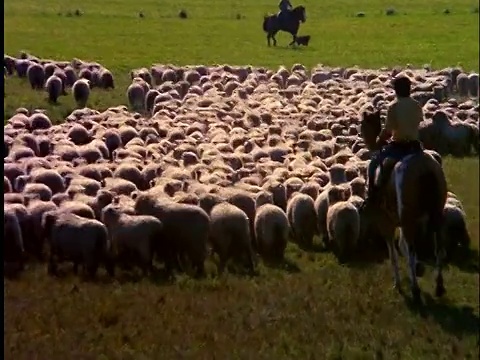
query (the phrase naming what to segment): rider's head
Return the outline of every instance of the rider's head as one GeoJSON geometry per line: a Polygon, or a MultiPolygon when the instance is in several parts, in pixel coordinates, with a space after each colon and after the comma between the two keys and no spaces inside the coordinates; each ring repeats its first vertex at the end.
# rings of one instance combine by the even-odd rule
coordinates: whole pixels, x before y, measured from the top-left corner
{"type": "Polygon", "coordinates": [[[397,97],[409,97],[411,92],[411,80],[406,76],[398,76],[400,77],[396,77],[393,81],[393,86],[395,93],[397,97]]]}

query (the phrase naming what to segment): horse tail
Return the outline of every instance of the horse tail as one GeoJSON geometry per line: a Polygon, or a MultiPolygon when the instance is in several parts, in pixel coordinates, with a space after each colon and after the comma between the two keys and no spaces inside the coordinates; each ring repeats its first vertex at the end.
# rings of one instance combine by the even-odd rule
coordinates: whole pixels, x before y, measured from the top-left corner
{"type": "Polygon", "coordinates": [[[268,15],[264,15],[263,26],[263,30],[264,32],[268,32],[268,25],[270,16],[268,15]]]}

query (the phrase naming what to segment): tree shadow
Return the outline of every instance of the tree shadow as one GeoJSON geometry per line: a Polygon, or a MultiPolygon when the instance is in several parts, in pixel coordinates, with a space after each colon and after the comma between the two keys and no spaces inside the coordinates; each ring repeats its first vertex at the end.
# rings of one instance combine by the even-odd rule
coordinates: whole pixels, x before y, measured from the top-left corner
{"type": "Polygon", "coordinates": [[[429,293],[422,293],[424,299],[421,304],[415,303],[412,298],[404,294],[403,297],[408,308],[412,313],[417,314],[424,318],[430,318],[440,325],[444,331],[459,338],[461,338],[466,335],[474,335],[479,333],[480,329],[480,318],[474,312],[474,308],[467,306],[457,306],[451,303],[446,299],[435,300],[429,293]]]}
{"type": "Polygon", "coordinates": [[[267,267],[271,269],[273,269],[285,271],[292,274],[301,272],[301,270],[297,264],[293,261],[287,258],[285,258],[281,260],[275,259],[263,259],[263,264],[267,267]]]}

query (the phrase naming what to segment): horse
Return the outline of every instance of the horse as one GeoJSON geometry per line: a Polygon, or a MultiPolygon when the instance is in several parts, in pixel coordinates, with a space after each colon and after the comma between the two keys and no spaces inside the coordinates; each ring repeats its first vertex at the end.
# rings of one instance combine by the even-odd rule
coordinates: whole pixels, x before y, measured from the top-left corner
{"type": "MultiPolygon", "coordinates": [[[[395,162],[388,158],[380,165],[383,169],[379,201],[368,205],[360,210],[360,215],[363,221],[368,224],[366,233],[372,232],[379,235],[386,240],[393,273],[394,287],[398,292],[402,293],[398,264],[398,255],[394,240],[396,228],[400,227],[400,248],[407,259],[409,272],[411,294],[415,303],[421,303],[420,290],[417,280],[417,272],[421,276],[417,261],[416,247],[423,246],[428,239],[433,239],[436,267],[436,279],[435,296],[442,297],[446,291],[443,278],[442,270],[445,257],[445,239],[443,239],[441,230],[443,215],[443,211],[447,198],[447,182],[441,164],[426,150],[418,150],[406,155],[402,160],[395,162]]],[[[382,123],[379,111],[362,113],[360,129],[360,134],[364,141],[367,148],[371,151],[379,151],[376,140],[381,130],[382,123]]],[[[378,168],[375,179],[378,183],[378,168]]]]}
{"type": "Polygon", "coordinates": [[[300,22],[304,23],[306,20],[306,11],[304,6],[297,6],[287,13],[284,20],[280,19],[277,14],[271,15],[265,15],[263,23],[263,29],[267,34],[267,43],[270,47],[270,39],[273,39],[274,45],[275,47],[277,43],[275,36],[278,31],[284,31],[290,33],[293,37],[293,39],[289,46],[295,44],[297,34],[300,26],[300,22]]]}

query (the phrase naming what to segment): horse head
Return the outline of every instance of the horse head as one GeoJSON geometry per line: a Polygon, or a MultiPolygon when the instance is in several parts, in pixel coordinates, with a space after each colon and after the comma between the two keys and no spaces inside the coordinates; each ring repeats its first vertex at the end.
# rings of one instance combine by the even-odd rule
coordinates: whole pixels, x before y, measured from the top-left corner
{"type": "Polygon", "coordinates": [[[292,11],[293,16],[294,14],[294,18],[302,22],[303,24],[306,20],[306,10],[304,6],[296,6],[292,11]]]}
{"type": "Polygon", "coordinates": [[[369,150],[373,150],[376,144],[376,138],[380,133],[382,128],[382,124],[380,110],[373,111],[375,112],[366,111],[362,113],[362,118],[360,126],[360,134],[369,150]]]}

